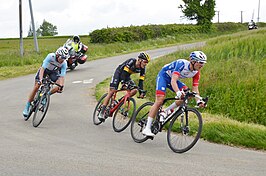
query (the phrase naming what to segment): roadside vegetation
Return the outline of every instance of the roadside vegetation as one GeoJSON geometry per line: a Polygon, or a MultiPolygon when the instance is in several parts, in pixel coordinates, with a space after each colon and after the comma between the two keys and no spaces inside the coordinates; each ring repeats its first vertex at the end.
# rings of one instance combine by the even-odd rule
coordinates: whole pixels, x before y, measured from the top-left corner
{"type": "MultiPolygon", "coordinates": [[[[94,33],[100,34],[107,30],[109,35],[108,41],[113,41],[108,43],[91,43],[97,39],[91,39],[91,35],[95,37],[93,38],[102,37],[99,35],[93,35],[94,31],[89,35],[85,36],[81,36],[81,41],[89,47],[88,54],[88,61],[121,54],[123,54],[143,50],[153,49],[163,47],[179,44],[194,42],[207,39],[224,34],[235,33],[233,32],[246,30],[246,24],[232,23],[220,23],[215,25],[214,23],[213,32],[205,33],[200,32],[199,28],[191,25],[172,24],[166,25],[153,25],[135,26],[119,28],[111,28],[98,30],[94,33]],[[132,41],[127,41],[127,37],[125,37],[125,30],[131,30],[139,37],[132,41]]],[[[20,42],[18,38],[0,39],[0,80],[34,73],[38,68],[48,53],[53,52],[60,46],[64,44],[67,39],[72,36],[52,36],[48,37],[38,37],[38,44],[40,52],[39,54],[34,51],[34,43],[32,37],[23,38],[24,50],[24,56],[20,57],[20,42]],[[27,69],[23,68],[27,66],[27,69]]],[[[258,26],[266,26],[266,23],[262,23],[258,26]]]]}
{"type": "MultiPolygon", "coordinates": [[[[168,46],[205,40],[207,41],[207,45],[202,48],[197,48],[197,50],[202,50],[208,55],[208,62],[201,73],[200,90],[202,96],[210,96],[208,108],[201,110],[203,113],[204,125],[201,137],[209,141],[235,146],[239,146],[262,150],[266,150],[266,104],[264,99],[266,91],[265,52],[266,45],[265,40],[266,29],[247,31],[246,26],[243,28],[237,24],[215,24],[216,32],[208,33],[185,33],[181,34],[167,35],[162,38],[154,38],[141,41],[106,43],[90,43],[90,36],[81,36],[81,41],[89,47],[88,55],[90,60],[138,51],[158,48],[168,46]],[[234,33],[238,30],[243,32],[234,33]]],[[[53,52],[66,41],[69,36],[62,36],[58,37],[42,37],[38,38],[40,53],[35,53],[34,49],[33,38],[28,38],[24,39],[24,57],[20,57],[19,53],[19,39],[0,39],[0,80],[24,75],[36,72],[45,57],[49,52],[53,52]]],[[[155,81],[158,72],[163,65],[179,58],[187,58],[190,52],[186,50],[173,53],[153,61],[148,65],[145,87],[148,90],[147,99],[143,100],[138,100],[138,107],[147,100],[154,101],[155,81]]],[[[106,91],[109,84],[109,78],[103,82],[97,85],[96,98],[98,98],[106,91]]],[[[191,85],[191,80],[185,80],[186,85],[191,85]]],[[[168,90],[167,96],[174,96],[168,90]]],[[[138,79],[134,75],[133,79],[138,79]]]]}

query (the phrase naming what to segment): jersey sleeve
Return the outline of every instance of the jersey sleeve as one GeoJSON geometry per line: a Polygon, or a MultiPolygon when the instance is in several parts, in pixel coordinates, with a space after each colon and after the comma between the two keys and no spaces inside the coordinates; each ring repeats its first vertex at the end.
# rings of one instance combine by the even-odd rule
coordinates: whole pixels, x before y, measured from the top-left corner
{"type": "Polygon", "coordinates": [[[124,68],[122,69],[121,76],[121,80],[125,80],[123,81],[128,80],[126,79],[131,76],[129,75],[133,73],[131,69],[131,68],[134,64],[134,60],[133,59],[129,59],[125,64],[124,68]]]}
{"type": "Polygon", "coordinates": [[[59,76],[64,77],[66,75],[67,65],[66,61],[65,60],[61,67],[59,76]]]}
{"type": "Polygon", "coordinates": [[[193,86],[198,86],[199,84],[200,77],[200,73],[198,70],[197,74],[193,77],[193,86]]]}
{"type": "Polygon", "coordinates": [[[181,71],[184,69],[185,65],[186,64],[182,61],[177,61],[176,65],[172,73],[172,74],[176,74],[176,75],[180,76],[181,71]]]}

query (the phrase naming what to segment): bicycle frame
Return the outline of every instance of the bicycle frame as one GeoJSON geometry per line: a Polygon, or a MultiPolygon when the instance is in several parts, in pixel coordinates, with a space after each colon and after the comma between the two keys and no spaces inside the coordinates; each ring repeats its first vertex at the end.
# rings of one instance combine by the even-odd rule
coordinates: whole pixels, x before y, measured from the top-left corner
{"type": "MultiPolygon", "coordinates": [[[[173,113],[167,116],[165,120],[162,122],[159,121],[160,116],[156,116],[156,121],[155,119],[153,130],[156,130],[155,133],[155,134],[162,131],[163,128],[166,124],[167,123],[176,116],[180,116],[178,115],[185,113],[186,122],[187,124],[184,124],[187,126],[188,125],[188,116],[187,112],[188,104],[188,99],[191,97],[197,97],[201,99],[203,98],[199,96],[194,92],[188,92],[184,98],[182,103],[177,110],[173,113]],[[157,126],[156,125],[157,122],[157,126]]],[[[162,108],[162,107],[167,101],[174,100],[178,100],[175,98],[166,98],[163,102],[162,106],[160,107],[159,111],[159,113],[162,108]]],[[[204,100],[207,105],[208,98],[207,96],[204,100]]]]}
{"type": "MultiPolygon", "coordinates": [[[[128,100],[130,98],[130,94],[131,90],[127,89],[120,89],[122,90],[117,90],[113,95],[111,99],[111,104],[109,106],[111,107],[110,109],[109,116],[112,117],[114,112],[116,111],[120,104],[124,102],[124,107],[127,99],[128,100]],[[116,96],[118,92],[123,92],[121,91],[126,91],[126,93],[113,108],[112,106],[111,108],[112,103],[116,100],[116,96]]],[[[128,108],[130,108],[130,105],[128,101],[128,108]]]]}

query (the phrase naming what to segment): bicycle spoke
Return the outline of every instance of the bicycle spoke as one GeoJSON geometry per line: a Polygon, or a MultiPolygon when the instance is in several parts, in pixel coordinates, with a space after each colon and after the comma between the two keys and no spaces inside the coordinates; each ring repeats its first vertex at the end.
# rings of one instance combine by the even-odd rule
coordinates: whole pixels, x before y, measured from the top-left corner
{"type": "Polygon", "coordinates": [[[134,113],[135,113],[136,108],[136,104],[134,99],[132,98],[130,98],[129,101],[126,101],[125,105],[124,102],[120,104],[115,113],[113,117],[113,128],[115,132],[120,132],[124,130],[128,127],[130,123],[134,113]]]}
{"type": "Polygon", "coordinates": [[[180,153],[181,153],[185,152],[189,150],[195,145],[199,138],[201,133],[202,127],[202,119],[200,114],[196,109],[188,108],[187,111],[187,119],[185,114],[183,120],[181,120],[182,118],[180,114],[177,118],[175,116],[170,124],[167,135],[167,139],[169,147],[175,152],[180,153]],[[187,124],[189,125],[187,127],[186,123],[187,124]]]}

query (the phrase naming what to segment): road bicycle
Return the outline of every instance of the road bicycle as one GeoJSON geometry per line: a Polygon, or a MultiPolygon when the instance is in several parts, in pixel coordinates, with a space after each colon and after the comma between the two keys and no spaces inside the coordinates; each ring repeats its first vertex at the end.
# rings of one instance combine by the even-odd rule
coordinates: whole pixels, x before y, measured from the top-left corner
{"type": "Polygon", "coordinates": [[[25,119],[26,122],[34,112],[33,117],[32,123],[34,127],[38,127],[41,123],[45,117],[46,113],[47,113],[50,102],[50,95],[48,92],[52,89],[53,85],[57,85],[58,86],[62,89],[63,86],[60,85],[54,82],[47,76],[42,81],[42,83],[37,92],[35,96],[33,101],[31,103],[29,111],[29,115],[25,119]]]}
{"type": "MultiPolygon", "coordinates": [[[[116,132],[121,132],[126,129],[129,125],[133,116],[133,115],[136,110],[136,103],[134,98],[130,97],[130,94],[131,90],[136,89],[140,89],[133,82],[129,81],[130,82],[125,83],[123,87],[115,92],[111,98],[108,104],[104,113],[105,120],[109,117],[113,117],[112,124],[113,130],[116,132]],[[125,92],[125,95],[120,98],[117,101],[117,93],[119,92],[125,92]]],[[[104,122],[105,121],[99,121],[98,116],[102,109],[102,104],[104,100],[108,93],[105,93],[99,100],[95,108],[93,115],[93,124],[98,125],[104,122]]],[[[146,93],[146,91],[139,90],[143,93],[146,93]]]]}
{"type": "MultiPolygon", "coordinates": [[[[176,100],[178,98],[167,98],[163,101],[163,105],[161,106],[151,127],[151,131],[156,135],[158,132],[162,132],[163,129],[167,131],[167,139],[168,145],[173,152],[179,153],[183,153],[191,149],[197,142],[200,137],[202,130],[202,117],[200,112],[196,108],[188,107],[188,100],[192,97],[196,97],[204,101],[206,106],[208,101],[208,97],[204,98],[200,97],[197,93],[186,90],[182,103],[178,108],[164,119],[163,122],[160,118],[159,114],[163,111],[162,107],[167,101],[176,100]]],[[[138,108],[133,117],[131,125],[131,135],[134,141],[138,143],[144,142],[148,139],[153,139],[153,137],[149,137],[142,134],[142,130],[145,128],[147,121],[148,114],[151,107],[154,103],[152,102],[146,102],[138,108]]]]}

